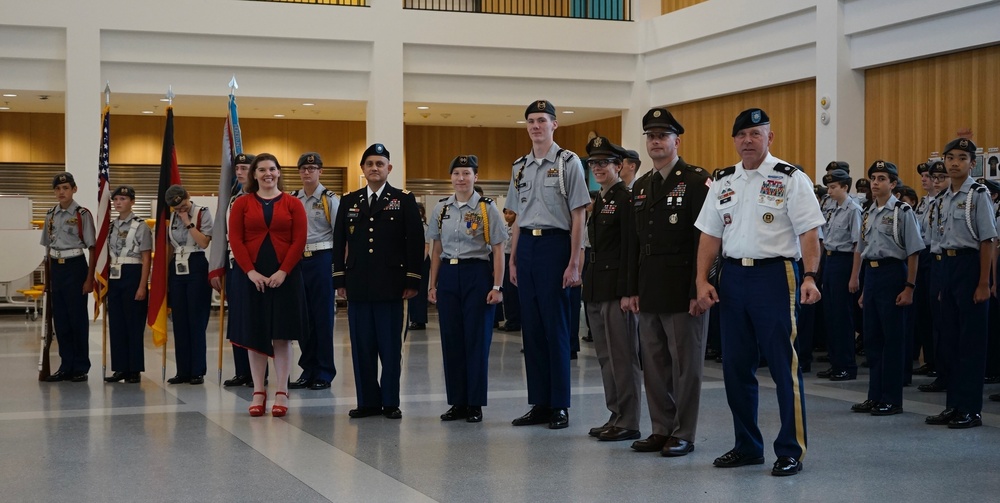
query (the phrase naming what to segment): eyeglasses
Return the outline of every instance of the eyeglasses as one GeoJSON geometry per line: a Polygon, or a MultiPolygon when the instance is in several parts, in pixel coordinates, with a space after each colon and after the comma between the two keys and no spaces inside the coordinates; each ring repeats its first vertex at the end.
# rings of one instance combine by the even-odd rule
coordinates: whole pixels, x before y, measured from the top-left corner
{"type": "Polygon", "coordinates": [[[936,182],[939,182],[944,181],[947,179],[947,175],[943,175],[937,174],[939,175],[935,175],[931,176],[931,179],[936,182]]]}
{"type": "Polygon", "coordinates": [[[322,168],[315,166],[310,166],[306,165],[308,166],[302,166],[298,168],[300,171],[311,172],[315,172],[321,170],[322,168]]]}
{"type": "Polygon", "coordinates": [[[621,161],[615,158],[609,159],[591,159],[587,161],[588,167],[593,168],[597,167],[606,168],[609,164],[616,165],[621,161]]]}

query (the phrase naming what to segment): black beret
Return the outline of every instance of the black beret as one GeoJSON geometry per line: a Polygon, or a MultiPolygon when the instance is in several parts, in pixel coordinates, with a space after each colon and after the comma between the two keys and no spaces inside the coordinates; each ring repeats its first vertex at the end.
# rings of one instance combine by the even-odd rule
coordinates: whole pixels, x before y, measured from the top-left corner
{"type": "Polygon", "coordinates": [[[367,148],[364,152],[360,163],[363,167],[365,161],[368,157],[373,155],[385,157],[388,161],[390,159],[390,155],[389,151],[385,148],[383,144],[379,143],[374,143],[367,148]]]}
{"type": "Polygon", "coordinates": [[[833,170],[840,169],[849,172],[849,164],[844,161],[832,161],[826,166],[826,171],[829,172],[833,170]]]}
{"type": "Polygon", "coordinates": [[[240,153],[235,156],[234,161],[234,165],[245,164],[252,164],[256,157],[254,154],[240,153]]]}
{"type": "Polygon", "coordinates": [[[136,194],[134,188],[130,186],[126,185],[121,185],[114,190],[111,194],[111,198],[118,196],[125,196],[133,200],[135,199],[136,194]]]}
{"type": "Polygon", "coordinates": [[[768,115],[762,110],[758,108],[751,108],[740,113],[735,120],[732,132],[732,136],[735,137],[740,130],[753,127],[769,124],[770,122],[768,115]]]}
{"type": "Polygon", "coordinates": [[[478,157],[474,155],[460,155],[453,159],[449,168],[449,173],[451,173],[454,169],[459,167],[472,168],[475,173],[478,169],[478,157]]]}
{"type": "Polygon", "coordinates": [[[870,187],[870,183],[868,179],[864,178],[861,178],[855,182],[855,184],[857,188],[864,187],[870,187]]]}
{"type": "Polygon", "coordinates": [[[931,175],[942,174],[947,174],[946,167],[942,161],[936,161],[930,165],[929,172],[931,175]]]}
{"type": "Polygon", "coordinates": [[[644,131],[648,131],[654,128],[662,128],[679,135],[684,134],[684,128],[672,115],[666,108],[652,108],[643,116],[642,125],[644,131]]]}
{"type": "Polygon", "coordinates": [[[641,162],[641,160],[638,152],[634,150],[628,149],[629,150],[625,150],[625,159],[627,159],[638,162],[641,162]]]}
{"type": "Polygon", "coordinates": [[[526,107],[524,116],[526,120],[531,113],[546,113],[555,117],[556,113],[555,107],[548,100],[537,100],[526,107]]]}
{"type": "Polygon", "coordinates": [[[308,164],[311,165],[323,166],[322,160],[319,154],[315,152],[308,152],[301,155],[298,160],[297,167],[301,167],[308,164]]]}
{"type": "Polygon", "coordinates": [[[977,148],[975,144],[970,140],[963,138],[957,138],[948,143],[944,148],[942,155],[946,155],[950,151],[955,149],[973,154],[976,152],[977,148]]]}
{"type": "Polygon", "coordinates": [[[889,178],[898,178],[898,168],[892,163],[881,160],[877,160],[870,166],[867,173],[870,178],[875,173],[885,173],[891,177],[889,178]]]}
{"type": "Polygon", "coordinates": [[[188,193],[184,187],[180,185],[171,185],[166,191],[164,197],[166,203],[171,207],[175,207],[182,203],[186,199],[188,198],[188,193]]]}
{"type": "Polygon", "coordinates": [[[916,169],[917,173],[921,175],[925,173],[929,173],[930,167],[927,163],[921,163],[917,165],[916,169]]]}
{"type": "Polygon", "coordinates": [[[850,174],[846,171],[842,169],[835,169],[830,171],[824,176],[822,180],[824,185],[828,185],[834,182],[845,182],[850,180],[850,174]]]}
{"type": "Polygon", "coordinates": [[[818,197],[823,197],[827,195],[828,191],[826,187],[822,185],[816,184],[814,186],[814,194],[818,197]]]}
{"type": "Polygon", "coordinates": [[[616,145],[605,137],[601,136],[598,136],[591,139],[586,146],[588,156],[602,155],[618,159],[624,158],[625,154],[624,149],[616,145]]]}
{"type": "Polygon", "coordinates": [[[982,182],[987,188],[991,194],[1000,194],[1000,182],[991,179],[987,179],[982,182]]]}
{"type": "Polygon", "coordinates": [[[55,175],[52,181],[52,188],[54,189],[59,185],[65,183],[69,183],[72,187],[76,187],[75,179],[71,173],[67,172],[62,172],[55,175]]]}

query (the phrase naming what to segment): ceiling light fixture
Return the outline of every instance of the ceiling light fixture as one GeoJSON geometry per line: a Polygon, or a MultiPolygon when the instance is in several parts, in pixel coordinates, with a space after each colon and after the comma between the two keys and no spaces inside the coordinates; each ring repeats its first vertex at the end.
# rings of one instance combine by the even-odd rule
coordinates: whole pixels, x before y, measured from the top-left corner
{"type": "Polygon", "coordinates": [[[307,102],[306,103],[302,103],[303,106],[314,106],[315,104],[316,103],[307,102]]]}
{"type": "Polygon", "coordinates": [[[17,94],[11,93],[5,93],[1,96],[6,97],[17,97],[17,94]]]}
{"type": "Polygon", "coordinates": [[[571,114],[576,113],[572,110],[565,110],[561,112],[564,114],[571,114]]]}
{"type": "Polygon", "coordinates": [[[283,114],[274,114],[273,117],[278,118],[283,118],[286,116],[283,114]]]}
{"type": "Polygon", "coordinates": [[[431,107],[427,106],[418,106],[417,109],[420,110],[427,110],[431,107]]]}
{"type": "Polygon", "coordinates": [[[155,112],[148,110],[144,110],[140,113],[145,114],[152,114],[155,112]]]}

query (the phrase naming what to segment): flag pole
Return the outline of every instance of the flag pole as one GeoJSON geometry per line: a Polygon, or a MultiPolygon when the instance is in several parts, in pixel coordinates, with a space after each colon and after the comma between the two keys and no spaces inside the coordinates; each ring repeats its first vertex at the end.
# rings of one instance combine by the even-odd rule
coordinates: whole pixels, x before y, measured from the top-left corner
{"type": "MultiPolygon", "coordinates": [[[[222,280],[220,290],[219,328],[218,347],[218,356],[217,360],[219,385],[222,386],[223,355],[225,327],[226,295],[225,281],[222,280]]],[[[238,85],[235,74],[234,73],[229,83],[230,92],[230,96],[234,95],[238,85]]],[[[222,198],[224,194],[220,193],[217,197],[222,198]]]]}
{"type": "MultiPolygon", "coordinates": [[[[107,301],[107,295],[102,300],[103,313],[102,318],[102,380],[107,377],[107,342],[108,338],[107,301]]],[[[106,107],[110,107],[110,96],[111,92],[110,87],[110,82],[108,79],[104,88],[105,104],[106,107]]]]}
{"type": "MultiPolygon", "coordinates": [[[[161,381],[165,382],[166,366],[166,356],[167,346],[166,341],[162,347],[161,360],[161,381]]],[[[172,107],[172,102],[175,95],[172,89],[172,85],[168,85],[168,91],[166,96],[168,100],[168,107],[172,107]]]]}

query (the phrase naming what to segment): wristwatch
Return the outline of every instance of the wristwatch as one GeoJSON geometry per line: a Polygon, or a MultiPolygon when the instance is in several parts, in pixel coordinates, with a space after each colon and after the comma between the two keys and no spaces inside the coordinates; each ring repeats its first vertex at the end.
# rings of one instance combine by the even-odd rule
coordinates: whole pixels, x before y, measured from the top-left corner
{"type": "Polygon", "coordinates": [[[191,229],[195,227],[195,223],[191,222],[186,227],[186,229],[191,229]]]}
{"type": "Polygon", "coordinates": [[[495,285],[491,288],[494,290],[501,293],[503,292],[503,287],[499,285],[495,285]]]}
{"type": "Polygon", "coordinates": [[[818,280],[818,276],[817,272],[805,272],[803,275],[804,279],[806,277],[810,277],[816,281],[818,280]]]}

